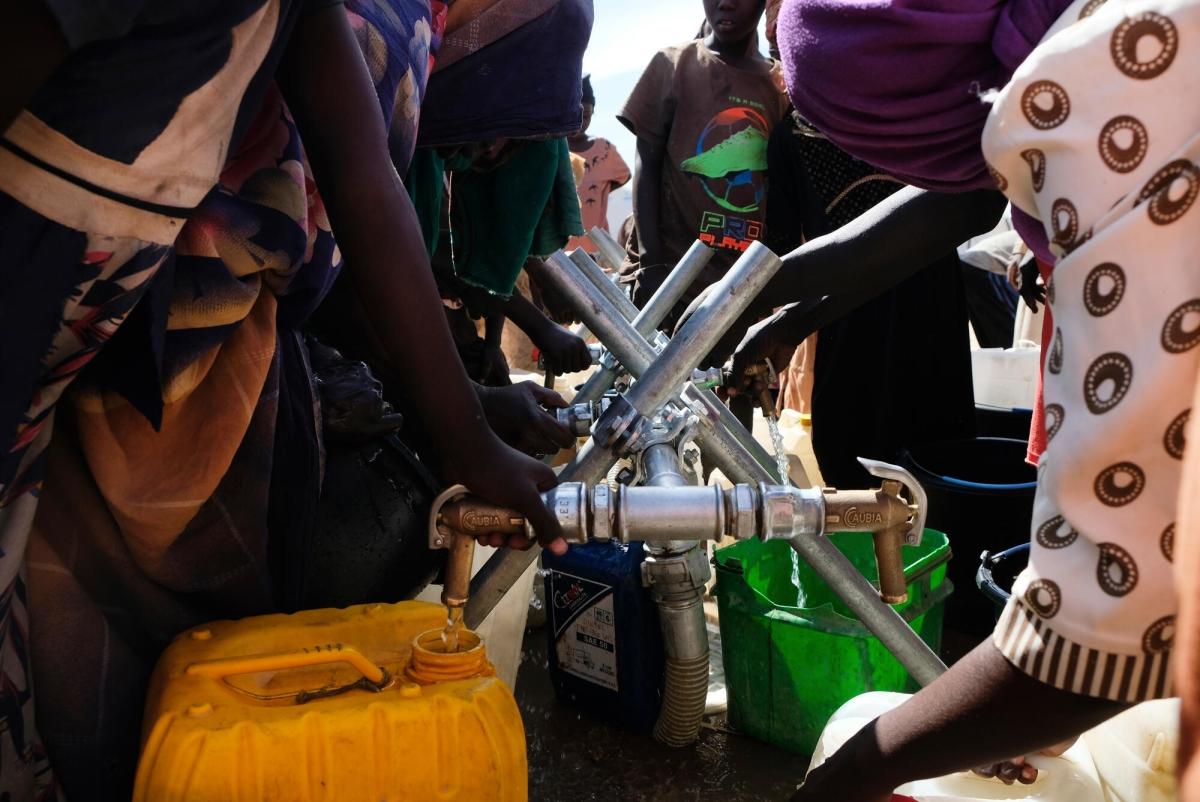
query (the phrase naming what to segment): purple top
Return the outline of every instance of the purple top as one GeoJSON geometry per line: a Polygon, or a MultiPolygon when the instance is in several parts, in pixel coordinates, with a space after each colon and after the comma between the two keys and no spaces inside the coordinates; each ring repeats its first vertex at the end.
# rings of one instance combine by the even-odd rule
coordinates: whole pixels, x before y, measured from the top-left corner
{"type": "MultiPolygon", "coordinates": [[[[1002,87],[1069,4],[1071,0],[785,0],[778,21],[778,39],[788,92],[799,113],[847,152],[915,186],[948,192],[993,187],[981,150],[982,133],[990,107],[980,99],[981,93],[1002,87]]],[[[1023,235],[1039,229],[1022,220],[1023,235]]],[[[1044,241],[1030,246],[1046,255],[1044,241]]]]}

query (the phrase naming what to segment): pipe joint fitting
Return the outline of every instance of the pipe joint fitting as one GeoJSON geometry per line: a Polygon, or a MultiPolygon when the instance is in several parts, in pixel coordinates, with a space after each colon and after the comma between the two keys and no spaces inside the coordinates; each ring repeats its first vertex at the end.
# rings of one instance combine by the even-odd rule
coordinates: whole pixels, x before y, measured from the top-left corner
{"type": "Polygon", "coordinates": [[[738,540],[746,540],[758,535],[759,501],[758,494],[753,487],[747,484],[738,484],[726,492],[727,528],[728,534],[738,540]]]}
{"type": "Polygon", "coordinates": [[[577,438],[589,436],[595,415],[592,403],[578,403],[568,407],[555,410],[555,414],[559,423],[565,425],[577,438]]]}
{"type": "Polygon", "coordinates": [[[700,389],[710,389],[723,386],[727,383],[724,371],[720,368],[712,367],[714,368],[702,369],[698,368],[693,370],[691,383],[700,389]]]}
{"type": "Polygon", "coordinates": [[[603,482],[596,485],[592,493],[591,526],[591,537],[596,542],[607,543],[612,541],[614,525],[614,502],[610,486],[603,482]]]}
{"type": "Polygon", "coordinates": [[[567,427],[577,437],[587,437],[591,432],[592,427],[596,421],[608,408],[611,402],[607,399],[600,399],[593,402],[584,402],[573,404],[568,407],[554,410],[554,414],[559,422],[567,427]]]}
{"type": "Polygon", "coordinates": [[[618,374],[624,371],[617,358],[612,352],[605,349],[601,353],[598,359],[594,363],[599,365],[601,368],[614,371],[618,374]]]}
{"type": "Polygon", "coordinates": [[[825,501],[822,491],[817,488],[798,488],[787,486],[760,484],[758,492],[761,500],[761,536],[763,540],[782,539],[790,540],[797,535],[822,535],[825,530],[825,501]]]}
{"type": "Polygon", "coordinates": [[[711,577],[711,570],[706,552],[697,545],[681,553],[647,556],[642,565],[642,577],[644,586],[652,589],[656,598],[663,597],[667,598],[679,594],[683,594],[688,597],[704,587],[711,577]]]}
{"type": "MultiPolygon", "coordinates": [[[[543,493],[542,499],[562,528],[564,540],[571,544],[588,544],[591,533],[589,524],[587,488],[582,482],[565,482],[543,493]]],[[[531,526],[526,522],[527,534],[532,541],[534,535],[531,526]]]]}
{"type": "Polygon", "coordinates": [[[610,450],[618,456],[625,456],[633,450],[643,435],[650,427],[649,421],[623,396],[619,396],[601,416],[594,426],[593,436],[597,444],[610,450]]]}

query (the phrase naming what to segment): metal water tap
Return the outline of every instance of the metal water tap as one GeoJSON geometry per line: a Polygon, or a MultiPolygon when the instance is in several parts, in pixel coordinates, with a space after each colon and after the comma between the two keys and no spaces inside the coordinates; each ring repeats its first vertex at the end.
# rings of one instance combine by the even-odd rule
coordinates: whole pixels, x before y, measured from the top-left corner
{"type": "Polygon", "coordinates": [[[922,487],[908,472],[889,464],[860,458],[860,462],[873,475],[884,480],[876,490],[844,491],[826,489],[826,526],[828,531],[865,531],[872,532],[881,599],[890,604],[904,603],[908,597],[901,545],[919,546],[924,529],[927,501],[922,487]],[[912,504],[900,494],[906,490],[912,495],[912,504]]]}
{"type": "Polygon", "coordinates": [[[464,608],[469,600],[475,540],[474,533],[501,530],[500,523],[506,519],[510,527],[518,519],[524,529],[524,520],[511,511],[493,507],[489,511],[463,502],[467,499],[475,499],[464,485],[454,484],[438,495],[432,503],[428,521],[429,548],[433,550],[444,549],[448,551],[443,572],[443,590],[440,601],[448,608],[464,608]]]}
{"type": "MultiPolygon", "coordinates": [[[[761,379],[764,385],[755,398],[756,405],[760,408],[764,415],[771,416],[775,414],[776,403],[769,390],[769,386],[776,383],[778,378],[777,372],[769,359],[755,363],[745,370],[745,375],[753,379],[761,379]]],[[[730,367],[721,368],[722,381],[726,387],[736,383],[730,367]]]]}
{"type": "MultiPolygon", "coordinates": [[[[584,483],[566,482],[542,494],[544,502],[558,520],[568,543],[644,541],[651,544],[732,538],[786,539],[790,541],[842,531],[870,532],[873,536],[882,598],[893,605],[907,600],[900,545],[919,545],[926,517],[926,495],[910,473],[891,464],[859,459],[871,474],[884,480],[878,489],[846,491],[761,484],[738,484],[727,490],[713,486],[620,486],[614,491],[604,482],[589,489],[584,483]]],[[[472,537],[487,533],[533,535],[522,515],[457,491],[448,496],[444,492],[431,510],[431,546],[440,547],[458,533],[472,537]]]]}
{"type": "Polygon", "coordinates": [[[832,488],[805,491],[792,488],[764,487],[762,539],[785,538],[790,540],[796,537],[796,518],[801,512],[794,503],[803,494],[821,493],[823,520],[818,534],[837,532],[868,532],[872,534],[881,599],[890,604],[901,604],[908,599],[901,545],[920,546],[927,515],[927,497],[922,487],[909,472],[895,465],[859,457],[859,461],[870,474],[883,480],[880,487],[869,490],[839,490],[832,488]]]}

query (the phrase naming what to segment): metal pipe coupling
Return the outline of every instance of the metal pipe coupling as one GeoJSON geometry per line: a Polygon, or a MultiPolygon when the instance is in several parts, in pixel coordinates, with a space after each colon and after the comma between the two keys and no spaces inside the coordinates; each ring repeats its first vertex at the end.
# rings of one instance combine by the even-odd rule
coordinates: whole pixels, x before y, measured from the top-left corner
{"type": "Polygon", "coordinates": [[[576,403],[564,408],[560,408],[553,411],[558,421],[569,429],[578,438],[590,436],[592,427],[598,418],[602,417],[612,403],[607,399],[600,399],[595,401],[576,403]]]}

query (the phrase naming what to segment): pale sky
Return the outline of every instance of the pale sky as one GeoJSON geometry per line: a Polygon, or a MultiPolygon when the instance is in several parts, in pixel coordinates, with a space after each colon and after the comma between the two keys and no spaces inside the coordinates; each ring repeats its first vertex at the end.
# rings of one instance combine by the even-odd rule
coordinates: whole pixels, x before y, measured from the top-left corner
{"type": "MultiPolygon", "coordinates": [[[[594,26],[583,64],[584,72],[591,74],[597,103],[589,133],[612,141],[632,170],[634,165],[635,138],[616,120],[615,115],[654,54],[666,46],[684,43],[693,37],[704,21],[702,0],[595,0],[594,26]]],[[[610,196],[609,215],[610,227],[614,232],[631,210],[631,196],[628,185],[610,196]]],[[[760,42],[765,41],[760,25],[760,42]]]]}

